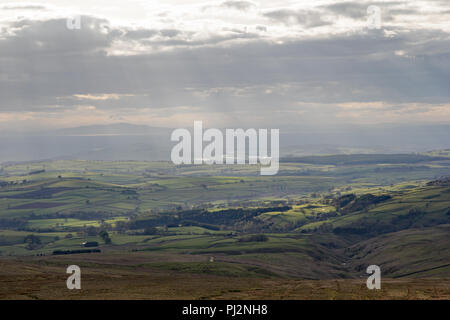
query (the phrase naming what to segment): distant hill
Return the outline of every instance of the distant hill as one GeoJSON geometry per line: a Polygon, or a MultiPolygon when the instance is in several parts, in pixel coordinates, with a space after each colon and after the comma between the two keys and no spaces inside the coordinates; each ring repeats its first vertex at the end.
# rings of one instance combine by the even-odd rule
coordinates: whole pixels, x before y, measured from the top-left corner
{"type": "Polygon", "coordinates": [[[286,157],[279,160],[282,162],[293,162],[326,165],[353,165],[376,164],[386,164],[415,163],[425,162],[429,161],[448,160],[448,157],[441,157],[416,154],[355,154],[349,155],[345,154],[343,155],[331,155],[315,156],[293,157],[286,157]]]}
{"type": "Polygon", "coordinates": [[[173,130],[168,128],[153,127],[145,125],[138,125],[126,123],[115,123],[117,124],[99,125],[95,125],[83,126],[72,128],[65,128],[47,132],[44,134],[53,135],[123,135],[127,136],[132,135],[167,135],[173,130]]]}
{"type": "MultiPolygon", "coordinates": [[[[0,130],[0,162],[13,161],[28,161],[58,159],[115,160],[169,160],[171,147],[175,144],[170,141],[170,135],[173,129],[125,123],[102,125],[93,125],[70,128],[47,130],[33,130],[25,128],[16,128],[12,131],[0,130]]],[[[350,125],[330,128],[321,126],[304,125],[292,128],[280,128],[280,156],[300,157],[313,155],[336,154],[387,154],[421,152],[446,149],[450,148],[450,125],[430,125],[374,126],[350,125]]],[[[433,152],[432,156],[443,156],[433,152]]]]}

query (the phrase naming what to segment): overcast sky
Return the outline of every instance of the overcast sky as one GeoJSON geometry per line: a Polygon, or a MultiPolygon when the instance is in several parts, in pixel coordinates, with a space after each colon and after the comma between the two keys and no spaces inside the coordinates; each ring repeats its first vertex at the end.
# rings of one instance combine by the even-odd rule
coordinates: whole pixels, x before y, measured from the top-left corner
{"type": "Polygon", "coordinates": [[[0,1],[0,127],[46,128],[122,122],[171,127],[192,126],[193,120],[203,120],[209,127],[268,127],[277,128],[316,124],[320,127],[346,123],[369,124],[394,123],[450,123],[450,0],[402,1],[245,1],[190,1],[186,0],[154,1],[73,0],[35,1],[0,1]],[[367,10],[372,5],[380,9],[380,29],[372,23],[367,10]],[[67,27],[67,19],[81,17],[80,29],[67,27]]]}

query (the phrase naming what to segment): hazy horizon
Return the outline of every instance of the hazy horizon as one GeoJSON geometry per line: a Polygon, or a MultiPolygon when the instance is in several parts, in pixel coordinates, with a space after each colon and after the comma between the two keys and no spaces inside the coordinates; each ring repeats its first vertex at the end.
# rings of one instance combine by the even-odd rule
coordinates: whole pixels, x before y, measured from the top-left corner
{"type": "MultiPolygon", "coordinates": [[[[168,161],[170,156],[170,151],[174,144],[169,138],[173,128],[162,128],[124,123],[108,125],[94,125],[60,129],[50,129],[38,131],[17,131],[3,132],[0,138],[0,162],[29,161],[66,159],[103,160],[125,160],[168,161]]],[[[449,149],[450,125],[434,125],[430,126],[406,125],[399,126],[391,125],[383,125],[361,126],[354,125],[336,127],[325,130],[311,126],[305,126],[280,129],[280,153],[282,157],[304,155],[375,153],[403,153],[424,152],[442,149],[449,149]]],[[[192,125],[185,128],[191,131],[192,125]]]]}

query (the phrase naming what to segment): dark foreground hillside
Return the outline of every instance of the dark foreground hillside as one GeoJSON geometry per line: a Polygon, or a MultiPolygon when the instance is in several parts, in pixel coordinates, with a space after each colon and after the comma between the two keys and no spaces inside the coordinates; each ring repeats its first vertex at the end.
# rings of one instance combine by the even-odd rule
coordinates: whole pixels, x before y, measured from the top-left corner
{"type": "Polygon", "coordinates": [[[434,278],[409,278],[397,279],[383,278],[381,290],[368,290],[365,283],[366,278],[352,279],[307,280],[297,279],[220,276],[213,274],[204,274],[181,273],[155,268],[142,262],[147,258],[143,256],[118,255],[94,257],[79,257],[87,260],[81,264],[82,272],[82,290],[67,290],[66,284],[65,266],[77,261],[66,257],[47,259],[0,259],[0,299],[450,299],[450,279],[434,278]]]}

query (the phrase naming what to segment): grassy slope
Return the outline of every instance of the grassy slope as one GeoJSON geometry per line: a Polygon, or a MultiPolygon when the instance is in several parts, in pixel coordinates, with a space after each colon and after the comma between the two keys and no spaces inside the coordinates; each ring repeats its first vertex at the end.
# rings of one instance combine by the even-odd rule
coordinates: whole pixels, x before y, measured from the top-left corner
{"type": "Polygon", "coordinates": [[[156,265],[145,263],[158,259],[170,260],[175,258],[169,256],[165,257],[139,254],[105,255],[99,254],[65,257],[24,258],[11,260],[0,259],[0,299],[450,299],[450,283],[448,279],[382,279],[382,287],[380,291],[367,289],[365,284],[366,278],[347,280],[303,280],[238,276],[182,272],[161,269],[156,265]],[[66,290],[66,267],[72,264],[79,264],[82,270],[81,290],[66,290]]]}
{"type": "Polygon", "coordinates": [[[449,248],[450,236],[450,224],[427,228],[413,229],[396,232],[383,235],[358,243],[348,248],[347,253],[350,258],[351,264],[356,270],[361,270],[372,264],[376,264],[380,266],[384,275],[388,277],[397,278],[409,277],[416,278],[432,277],[436,278],[443,277],[449,277],[450,273],[450,252],[449,248]]]}

